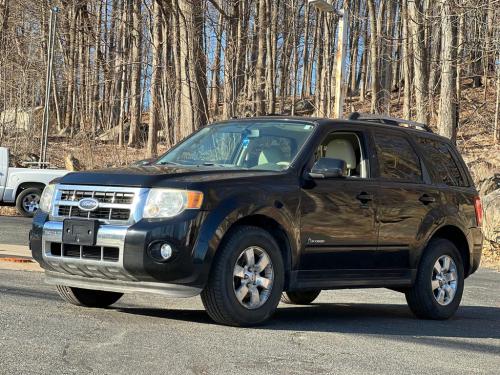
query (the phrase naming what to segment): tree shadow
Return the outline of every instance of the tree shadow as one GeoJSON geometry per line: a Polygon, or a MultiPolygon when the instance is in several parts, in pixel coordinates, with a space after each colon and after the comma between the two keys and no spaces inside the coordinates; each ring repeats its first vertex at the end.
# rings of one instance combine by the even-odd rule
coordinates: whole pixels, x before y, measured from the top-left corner
{"type": "MultiPolygon", "coordinates": [[[[361,304],[357,303],[335,304],[327,304],[319,303],[306,306],[280,306],[271,320],[265,324],[255,328],[266,330],[320,332],[326,332],[348,334],[392,336],[451,339],[452,338],[477,339],[500,339],[500,308],[496,307],[476,306],[461,306],[455,316],[449,320],[439,321],[417,319],[410,311],[406,305],[390,304],[361,304]]],[[[116,310],[124,313],[206,324],[214,324],[204,310],[158,309],[120,307],[116,310]]]]}

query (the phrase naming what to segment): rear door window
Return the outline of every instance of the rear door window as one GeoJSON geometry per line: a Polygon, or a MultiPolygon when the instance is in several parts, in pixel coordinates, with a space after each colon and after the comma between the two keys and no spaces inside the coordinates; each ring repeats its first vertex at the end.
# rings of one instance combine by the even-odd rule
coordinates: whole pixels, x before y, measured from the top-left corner
{"type": "Polygon", "coordinates": [[[451,153],[450,146],[443,142],[428,138],[418,137],[417,140],[419,145],[421,146],[425,156],[426,161],[430,163],[435,172],[435,176],[433,176],[434,182],[443,183],[449,186],[460,186],[464,187],[469,185],[467,182],[455,161],[451,153]]]}
{"type": "Polygon", "coordinates": [[[419,157],[409,142],[405,137],[395,134],[390,134],[375,132],[374,138],[379,168],[380,178],[387,180],[406,182],[414,182],[418,183],[422,182],[422,171],[419,157]]]}

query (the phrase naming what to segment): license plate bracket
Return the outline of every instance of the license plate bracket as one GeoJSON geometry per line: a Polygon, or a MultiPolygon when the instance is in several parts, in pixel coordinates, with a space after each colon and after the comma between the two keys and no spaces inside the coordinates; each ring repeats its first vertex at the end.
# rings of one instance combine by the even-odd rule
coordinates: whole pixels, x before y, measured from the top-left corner
{"type": "Polygon", "coordinates": [[[99,227],[99,222],[96,220],[86,220],[70,219],[66,219],[63,223],[63,234],[62,239],[63,243],[73,245],[91,246],[95,246],[97,238],[97,234],[99,227]]]}

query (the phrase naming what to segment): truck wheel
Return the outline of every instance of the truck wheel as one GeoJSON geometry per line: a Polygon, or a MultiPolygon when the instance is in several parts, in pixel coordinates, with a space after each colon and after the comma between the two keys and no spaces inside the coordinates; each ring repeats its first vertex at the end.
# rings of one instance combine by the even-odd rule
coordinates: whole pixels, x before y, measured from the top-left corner
{"type": "Polygon", "coordinates": [[[437,239],[430,242],[425,251],[420,263],[415,283],[412,288],[408,289],[405,294],[407,302],[412,312],[419,318],[442,320],[450,318],[457,310],[461,300],[464,286],[464,270],[461,257],[457,249],[453,243],[445,239],[437,239]]]}
{"type": "Polygon", "coordinates": [[[83,289],[59,285],[56,288],[59,294],[65,301],[75,305],[80,306],[99,308],[105,308],[117,302],[124,294],[120,293],[94,290],[83,289]]]}
{"type": "Polygon", "coordinates": [[[314,290],[310,291],[306,291],[288,292],[284,292],[281,297],[281,302],[286,304],[305,305],[312,303],[319,295],[321,292],[321,290],[314,290]]]}
{"type": "Polygon", "coordinates": [[[41,196],[43,192],[38,188],[27,188],[22,191],[16,198],[16,208],[18,213],[26,217],[33,217],[38,209],[41,196]]]}
{"type": "Polygon", "coordinates": [[[202,301],[210,317],[215,321],[222,324],[233,326],[250,326],[262,323],[271,317],[278,305],[284,284],[284,267],[281,252],[274,238],[266,231],[256,227],[248,226],[241,226],[230,234],[219,249],[212,266],[207,285],[201,295],[202,301]]]}

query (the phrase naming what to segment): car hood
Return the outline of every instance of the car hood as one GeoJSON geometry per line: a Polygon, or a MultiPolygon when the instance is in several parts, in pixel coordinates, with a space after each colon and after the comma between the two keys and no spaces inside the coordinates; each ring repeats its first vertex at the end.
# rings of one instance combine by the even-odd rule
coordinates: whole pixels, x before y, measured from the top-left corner
{"type": "Polygon", "coordinates": [[[256,176],[271,175],[279,174],[283,172],[252,170],[240,170],[222,167],[213,167],[195,166],[191,167],[183,166],[169,166],[157,165],[155,166],[132,166],[125,168],[109,169],[69,173],[57,182],[61,184],[79,185],[114,186],[142,187],[185,186],[190,183],[199,183],[218,180],[245,178],[256,176]]]}

